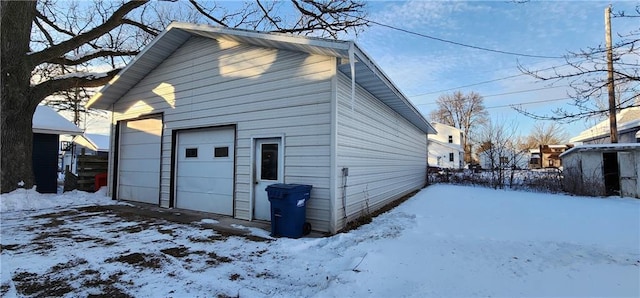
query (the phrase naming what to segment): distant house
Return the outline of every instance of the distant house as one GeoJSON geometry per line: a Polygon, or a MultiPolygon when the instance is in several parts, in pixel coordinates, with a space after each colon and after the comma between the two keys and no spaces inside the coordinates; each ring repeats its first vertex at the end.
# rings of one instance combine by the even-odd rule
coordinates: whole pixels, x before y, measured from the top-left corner
{"type": "MultiPolygon", "coordinates": [[[[616,116],[618,135],[618,143],[640,143],[640,107],[632,107],[621,110],[616,116]]],[[[609,124],[609,120],[607,119],[588,129],[583,131],[577,136],[571,139],[570,142],[574,143],[591,144],[606,144],[611,143],[609,124]]]]}
{"type": "Polygon", "coordinates": [[[239,219],[271,221],[270,206],[265,188],[274,183],[312,184],[311,197],[306,203],[307,219],[316,231],[337,232],[350,221],[425,186],[427,165],[427,134],[436,133],[430,124],[371,59],[354,42],[323,39],[180,23],[173,23],[161,33],[114,79],[89,102],[89,107],[110,110],[113,114],[109,165],[109,194],[116,199],[229,215],[239,219]]]}
{"type": "Polygon", "coordinates": [[[529,162],[529,168],[531,169],[554,168],[558,168],[562,167],[562,161],[559,155],[574,146],[571,144],[567,144],[565,145],[540,145],[537,149],[533,149],[529,151],[531,156],[529,162]]]}
{"type": "Polygon", "coordinates": [[[565,191],[581,195],[599,196],[612,195],[640,198],[640,143],[620,143],[616,144],[592,144],[576,146],[560,155],[564,163],[563,184],[565,191]]]}
{"type": "Polygon", "coordinates": [[[32,120],[33,140],[33,153],[32,157],[35,182],[37,191],[41,193],[57,193],[57,188],[58,169],[59,139],[59,135],[77,135],[83,133],[78,127],[60,115],[51,108],[46,106],[41,105],[37,107],[32,120]]]}
{"type": "Polygon", "coordinates": [[[460,129],[440,123],[432,122],[432,126],[436,129],[437,134],[428,134],[429,166],[434,167],[454,169],[459,169],[464,167],[464,150],[462,146],[463,138],[463,133],[460,129]]]}
{"type": "Polygon", "coordinates": [[[64,170],[68,169],[72,173],[77,175],[77,157],[80,155],[94,155],[108,157],[110,137],[109,135],[93,134],[87,134],[85,133],[74,137],[71,141],[66,144],[66,148],[63,148],[64,152],[62,165],[64,170]]]}

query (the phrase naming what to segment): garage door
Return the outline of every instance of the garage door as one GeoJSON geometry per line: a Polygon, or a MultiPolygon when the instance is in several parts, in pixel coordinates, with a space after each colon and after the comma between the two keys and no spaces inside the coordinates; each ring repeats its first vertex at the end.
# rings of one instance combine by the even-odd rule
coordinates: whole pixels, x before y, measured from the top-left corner
{"type": "Polygon", "coordinates": [[[120,122],[120,143],[118,154],[119,158],[118,171],[118,188],[117,186],[118,199],[148,203],[159,204],[159,199],[161,147],[162,121],[160,117],[139,120],[120,122]]]}
{"type": "Polygon", "coordinates": [[[233,215],[233,188],[235,131],[233,127],[205,129],[182,131],[178,133],[177,158],[176,201],[176,207],[181,208],[228,215],[233,215]]]}

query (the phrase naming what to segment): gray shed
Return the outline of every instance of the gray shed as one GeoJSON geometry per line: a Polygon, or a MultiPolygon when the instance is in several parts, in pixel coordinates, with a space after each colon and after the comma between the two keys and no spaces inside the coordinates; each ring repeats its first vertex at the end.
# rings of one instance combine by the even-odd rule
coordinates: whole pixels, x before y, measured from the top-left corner
{"type": "Polygon", "coordinates": [[[112,198],[228,215],[245,220],[270,220],[269,202],[265,188],[272,183],[311,184],[313,188],[307,206],[307,219],[316,231],[337,232],[348,222],[426,185],[427,135],[436,131],[374,62],[354,42],[333,40],[179,23],[173,23],[90,101],[90,107],[113,111],[110,158],[109,183],[112,198]]]}
{"type": "Polygon", "coordinates": [[[564,167],[563,176],[564,190],[574,194],[595,196],[616,195],[640,198],[640,152],[640,143],[620,143],[618,144],[597,144],[576,146],[560,155],[564,167]]]}

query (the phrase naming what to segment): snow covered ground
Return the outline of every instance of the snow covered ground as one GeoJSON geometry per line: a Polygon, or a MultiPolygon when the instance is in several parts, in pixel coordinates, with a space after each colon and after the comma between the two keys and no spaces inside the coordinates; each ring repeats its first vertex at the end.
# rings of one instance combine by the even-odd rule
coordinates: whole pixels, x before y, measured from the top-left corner
{"type": "Polygon", "coordinates": [[[434,185],[425,189],[395,209],[374,219],[372,223],[350,232],[326,238],[284,239],[269,239],[267,231],[253,229],[254,238],[224,235],[202,226],[210,220],[185,224],[119,215],[94,206],[114,203],[105,198],[103,193],[93,194],[78,192],[62,195],[43,195],[24,190],[0,196],[2,212],[1,297],[48,296],[130,295],[136,297],[391,297],[459,297],[482,296],[518,297],[564,296],[640,297],[640,200],[628,198],[594,198],[496,190],[464,186],[434,185]],[[72,205],[91,206],[78,209],[72,205]]]}

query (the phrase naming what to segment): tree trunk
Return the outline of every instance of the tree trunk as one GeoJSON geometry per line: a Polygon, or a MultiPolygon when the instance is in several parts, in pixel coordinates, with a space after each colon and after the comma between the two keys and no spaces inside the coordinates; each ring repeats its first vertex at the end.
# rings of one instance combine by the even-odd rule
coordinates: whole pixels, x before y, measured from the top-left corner
{"type": "Polygon", "coordinates": [[[35,1],[2,1],[0,6],[1,20],[1,50],[1,62],[2,70],[1,79],[0,130],[1,173],[0,180],[0,192],[5,193],[15,190],[23,182],[24,187],[31,188],[34,182],[32,163],[32,145],[33,141],[32,120],[38,101],[31,98],[31,88],[30,84],[31,70],[29,58],[25,53],[29,52],[31,26],[36,7],[35,1]]]}

